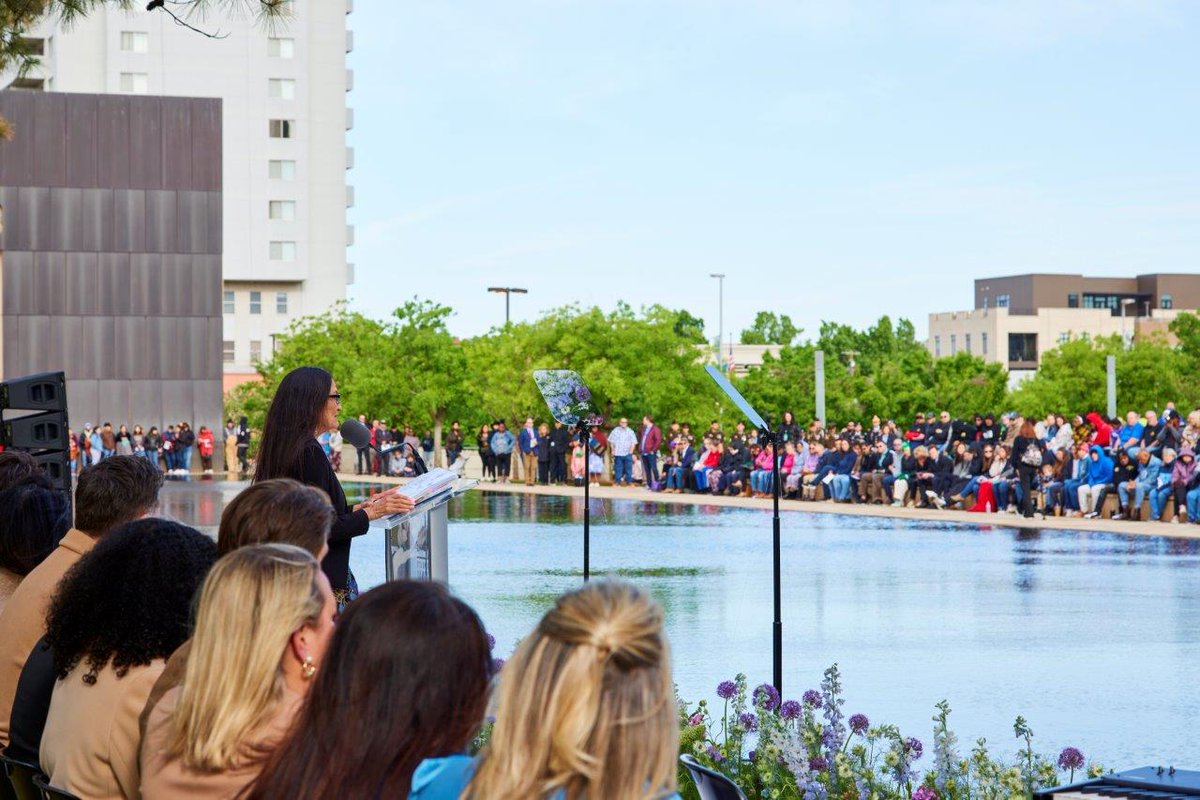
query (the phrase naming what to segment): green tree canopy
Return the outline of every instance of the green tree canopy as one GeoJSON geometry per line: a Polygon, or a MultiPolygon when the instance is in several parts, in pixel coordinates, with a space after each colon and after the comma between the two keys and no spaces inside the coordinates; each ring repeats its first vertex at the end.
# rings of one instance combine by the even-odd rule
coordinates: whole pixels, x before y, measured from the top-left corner
{"type": "Polygon", "coordinates": [[[752,326],[742,331],[740,337],[741,344],[765,344],[790,345],[802,331],[796,328],[788,315],[765,311],[759,311],[752,326]]]}

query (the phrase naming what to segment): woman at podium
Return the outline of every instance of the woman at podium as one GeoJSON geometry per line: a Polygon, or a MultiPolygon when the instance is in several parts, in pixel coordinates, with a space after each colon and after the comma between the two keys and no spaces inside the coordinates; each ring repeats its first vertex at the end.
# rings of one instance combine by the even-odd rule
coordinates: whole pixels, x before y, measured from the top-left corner
{"type": "Polygon", "coordinates": [[[339,481],[317,437],[323,433],[338,429],[341,397],[331,374],[323,369],[311,366],[294,369],[283,378],[267,412],[253,482],[281,478],[291,478],[322,490],[328,495],[337,516],[329,536],[329,551],[321,566],[329,580],[340,610],[358,595],[358,587],[348,565],[352,539],[367,532],[371,520],[409,510],[413,507],[412,499],[396,493],[396,488],[377,494],[354,506],[349,505],[339,481]]]}

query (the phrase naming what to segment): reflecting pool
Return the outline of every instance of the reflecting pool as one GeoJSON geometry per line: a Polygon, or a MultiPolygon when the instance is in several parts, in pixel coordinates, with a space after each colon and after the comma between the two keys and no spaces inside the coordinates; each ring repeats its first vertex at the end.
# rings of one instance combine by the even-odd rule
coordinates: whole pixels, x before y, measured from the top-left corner
{"type": "MultiPolygon", "coordinates": [[[[846,713],[865,712],[873,722],[892,722],[929,744],[934,702],[946,697],[963,752],[983,735],[998,753],[1015,753],[1012,720],[1021,713],[1035,730],[1038,749],[1049,754],[1070,743],[1114,769],[1153,764],[1200,767],[1200,743],[1192,742],[1190,724],[1198,717],[1200,541],[1055,531],[1035,532],[995,526],[784,512],[783,531],[785,697],[816,687],[826,665],[840,663],[847,695],[846,713]]],[[[771,675],[771,514],[757,510],[593,500],[592,572],[617,572],[652,589],[666,610],[679,690],[686,699],[713,698],[716,683],[741,671],[755,684],[771,675]]],[[[582,499],[473,492],[451,503],[450,576],[452,588],[478,610],[505,657],[560,592],[581,582],[582,499]]],[[[352,565],[361,587],[383,580],[382,535],[374,531],[355,541],[352,565]]],[[[221,506],[238,488],[236,484],[211,484],[212,500],[189,500],[170,514],[214,527],[221,506]]]]}

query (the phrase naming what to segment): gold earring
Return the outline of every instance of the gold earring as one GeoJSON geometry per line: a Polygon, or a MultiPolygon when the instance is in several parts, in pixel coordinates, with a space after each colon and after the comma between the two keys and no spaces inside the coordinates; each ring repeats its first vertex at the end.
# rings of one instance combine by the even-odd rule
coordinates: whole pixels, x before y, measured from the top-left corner
{"type": "Polygon", "coordinates": [[[302,674],[305,679],[311,679],[316,673],[316,667],[311,656],[305,656],[302,665],[302,674]]]}

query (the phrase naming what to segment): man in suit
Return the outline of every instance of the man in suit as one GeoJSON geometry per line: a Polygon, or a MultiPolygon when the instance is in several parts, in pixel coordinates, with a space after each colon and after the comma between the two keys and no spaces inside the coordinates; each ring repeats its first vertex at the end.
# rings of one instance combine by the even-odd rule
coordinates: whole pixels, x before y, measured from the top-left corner
{"type": "Polygon", "coordinates": [[[662,434],[660,429],[655,425],[651,416],[647,415],[643,419],[643,425],[639,433],[639,450],[642,461],[644,478],[647,488],[659,481],[658,461],[658,454],[662,441],[662,434]]]}
{"type": "Polygon", "coordinates": [[[518,440],[518,446],[521,456],[526,485],[534,485],[537,473],[537,456],[539,437],[534,425],[533,417],[527,417],[524,426],[519,433],[518,440]]]}

